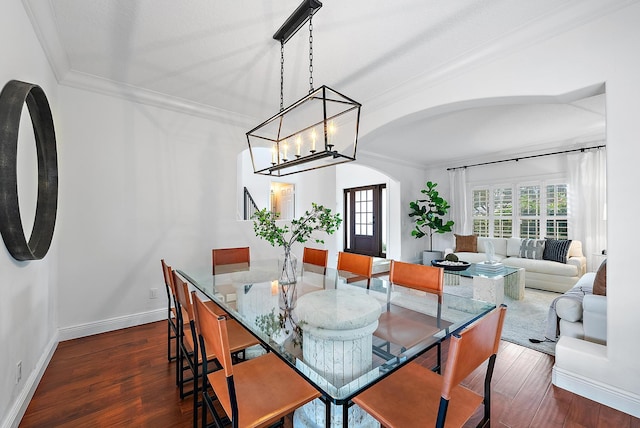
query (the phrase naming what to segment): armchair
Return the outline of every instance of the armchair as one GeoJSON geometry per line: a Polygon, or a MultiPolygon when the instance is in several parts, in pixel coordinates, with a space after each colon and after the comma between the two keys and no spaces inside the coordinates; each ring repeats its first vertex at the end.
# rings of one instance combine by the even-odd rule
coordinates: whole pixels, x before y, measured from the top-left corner
{"type": "Polygon", "coordinates": [[[596,275],[595,273],[586,273],[572,289],[556,300],[555,308],[559,323],[560,336],[566,336],[581,339],[600,344],[606,344],[607,338],[607,307],[606,296],[592,294],[593,285],[596,275]],[[577,291],[583,293],[582,299],[575,297],[577,291]]]}

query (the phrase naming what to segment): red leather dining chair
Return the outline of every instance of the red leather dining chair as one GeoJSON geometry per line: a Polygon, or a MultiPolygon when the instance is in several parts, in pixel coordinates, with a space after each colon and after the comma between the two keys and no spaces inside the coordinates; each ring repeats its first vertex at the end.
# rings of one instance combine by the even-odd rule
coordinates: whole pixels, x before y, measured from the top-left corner
{"type": "Polygon", "coordinates": [[[347,279],[347,282],[353,282],[365,279],[367,280],[367,289],[369,289],[373,266],[373,258],[369,256],[352,253],[342,252],[338,252],[338,260],[337,267],[338,271],[345,271],[355,275],[347,279]]]}
{"type": "MultiPolygon", "coordinates": [[[[197,409],[202,404],[198,397],[199,389],[199,370],[214,369],[218,368],[216,355],[212,352],[206,353],[199,351],[194,311],[187,283],[180,278],[175,271],[172,273],[174,286],[176,291],[179,326],[179,343],[178,364],[176,368],[179,374],[180,397],[184,399],[185,395],[193,394],[194,398],[193,418],[194,422],[194,428],[197,426],[197,409]],[[184,392],[184,385],[192,380],[193,386],[192,391],[184,392]],[[183,373],[190,370],[191,378],[185,378],[183,373]]],[[[235,354],[249,347],[259,344],[258,340],[236,321],[231,321],[229,325],[229,340],[230,352],[235,354]]],[[[207,301],[206,305],[209,311],[225,314],[213,301],[207,301]]]]}
{"type": "Polygon", "coordinates": [[[474,414],[480,404],[484,404],[484,412],[482,422],[477,426],[488,426],[490,421],[490,385],[507,307],[503,305],[461,331],[452,335],[447,362],[442,376],[414,362],[407,364],[353,398],[352,401],[371,415],[387,428],[405,428],[433,426],[440,427],[462,427],[474,414]],[[483,395],[462,386],[461,382],[475,370],[483,364],[486,360],[490,360],[486,366],[483,395]]]}
{"type": "Polygon", "coordinates": [[[223,427],[223,420],[214,407],[214,398],[218,399],[219,403],[234,427],[266,427],[278,421],[282,424],[284,416],[301,406],[320,396],[319,392],[272,352],[232,365],[229,331],[230,321],[223,315],[217,315],[204,305],[194,292],[192,296],[194,303],[196,322],[201,348],[208,353],[212,352],[216,354],[223,369],[207,374],[207,362],[203,361],[203,372],[202,393],[204,405],[202,411],[202,424],[206,427],[207,413],[211,412],[218,427],[223,427]],[[213,396],[209,391],[209,385],[213,391],[213,396]]]}
{"type": "Polygon", "coordinates": [[[249,267],[250,263],[250,247],[240,247],[236,248],[228,248],[212,249],[212,260],[213,274],[219,273],[230,272],[237,270],[243,270],[249,267]],[[226,268],[220,269],[221,266],[226,266],[226,268]]]}
{"type": "Polygon", "coordinates": [[[324,249],[317,249],[306,247],[304,247],[303,254],[303,265],[313,265],[321,268],[321,272],[325,274],[328,261],[328,250],[324,249]]]}

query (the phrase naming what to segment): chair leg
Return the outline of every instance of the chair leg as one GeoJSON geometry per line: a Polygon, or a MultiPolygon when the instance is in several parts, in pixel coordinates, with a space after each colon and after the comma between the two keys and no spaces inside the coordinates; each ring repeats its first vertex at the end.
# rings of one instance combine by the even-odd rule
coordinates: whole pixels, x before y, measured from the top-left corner
{"type": "Polygon", "coordinates": [[[449,401],[442,397],[441,396],[436,423],[436,428],[443,428],[445,424],[446,415],[448,407],[449,401]]]}
{"type": "Polygon", "coordinates": [[[490,426],[491,400],[491,382],[496,360],[496,355],[494,354],[489,358],[488,365],[484,385],[484,413],[482,421],[480,422],[478,426],[486,427],[490,426]]]}
{"type": "MultiPolygon", "coordinates": [[[[198,356],[197,347],[195,347],[194,354],[194,365],[195,371],[193,375],[193,404],[194,402],[193,411],[193,428],[197,428],[197,420],[198,418],[197,413],[199,401],[198,394],[198,383],[199,385],[198,378],[199,378],[198,373],[198,356]]],[[[202,369],[203,373],[206,370],[202,369]]]]}
{"type": "Polygon", "coordinates": [[[168,336],[167,345],[167,357],[169,362],[173,361],[172,360],[171,349],[171,344],[172,336],[171,332],[172,328],[171,323],[171,318],[170,308],[168,313],[167,328],[167,338],[168,336]]]}
{"type": "Polygon", "coordinates": [[[178,336],[176,320],[169,318],[168,321],[168,330],[167,353],[168,361],[171,362],[177,360],[178,336]],[[175,353],[172,353],[172,349],[175,349],[175,353]],[[173,347],[171,346],[173,341],[173,347]]]}

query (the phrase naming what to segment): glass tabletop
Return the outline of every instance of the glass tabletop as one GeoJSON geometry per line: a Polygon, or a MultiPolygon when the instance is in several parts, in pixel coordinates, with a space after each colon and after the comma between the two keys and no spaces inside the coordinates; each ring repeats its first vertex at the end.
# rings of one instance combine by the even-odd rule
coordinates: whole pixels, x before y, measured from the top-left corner
{"type": "Polygon", "coordinates": [[[271,351],[275,352],[321,391],[325,397],[336,403],[344,402],[368,385],[428,350],[453,332],[481,317],[494,308],[495,304],[447,294],[439,304],[437,296],[394,285],[384,279],[372,278],[368,290],[366,280],[329,268],[325,269],[310,265],[302,265],[295,285],[283,285],[278,282],[277,260],[263,261],[253,261],[249,264],[229,266],[222,274],[218,266],[213,276],[211,266],[185,267],[176,271],[202,294],[216,303],[250,331],[271,351]],[[327,341],[341,340],[340,353],[325,355],[328,351],[327,341]],[[283,291],[295,296],[290,306],[284,304],[283,291]],[[411,341],[405,342],[407,329],[413,329],[415,334],[411,341]],[[318,345],[319,340],[323,343],[320,351],[309,348],[318,345]],[[344,350],[347,341],[354,349],[344,350]],[[344,342],[345,335],[355,338],[344,342]]]}
{"type": "Polygon", "coordinates": [[[495,265],[479,263],[472,263],[467,269],[461,270],[449,270],[445,269],[445,274],[457,275],[470,278],[480,276],[490,278],[495,278],[503,276],[508,276],[519,271],[521,269],[507,266],[500,263],[495,265]]]}

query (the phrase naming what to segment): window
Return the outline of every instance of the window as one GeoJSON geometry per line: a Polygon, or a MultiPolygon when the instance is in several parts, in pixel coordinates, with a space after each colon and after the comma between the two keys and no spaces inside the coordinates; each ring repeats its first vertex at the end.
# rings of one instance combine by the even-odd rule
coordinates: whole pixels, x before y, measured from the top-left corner
{"type": "Polygon", "coordinates": [[[495,188],[493,192],[493,225],[494,223],[493,234],[494,237],[509,237],[513,236],[512,232],[513,220],[513,193],[511,187],[504,187],[502,188],[495,188]]]}
{"type": "Polygon", "coordinates": [[[478,236],[491,237],[507,237],[516,236],[524,238],[546,238],[566,239],[568,235],[568,185],[561,182],[528,182],[505,185],[496,185],[479,187],[472,190],[472,207],[473,233],[478,236]]]}
{"type": "Polygon", "coordinates": [[[481,189],[473,191],[473,234],[477,236],[482,236],[486,237],[489,236],[489,189],[481,189]]]}
{"type": "Polygon", "coordinates": [[[546,237],[552,237],[558,239],[568,239],[568,189],[566,184],[553,184],[546,186],[546,208],[547,212],[546,227],[546,237]]]}
{"type": "Polygon", "coordinates": [[[522,238],[540,238],[540,185],[527,185],[525,186],[519,186],[518,195],[519,193],[519,209],[520,225],[519,236],[522,238]]]}

